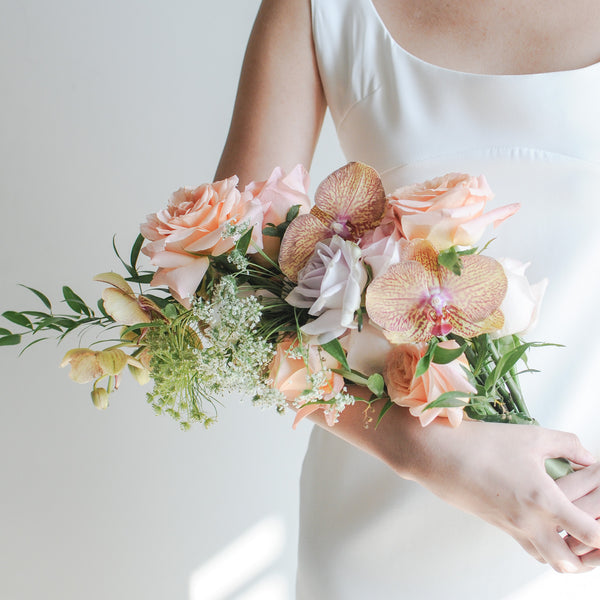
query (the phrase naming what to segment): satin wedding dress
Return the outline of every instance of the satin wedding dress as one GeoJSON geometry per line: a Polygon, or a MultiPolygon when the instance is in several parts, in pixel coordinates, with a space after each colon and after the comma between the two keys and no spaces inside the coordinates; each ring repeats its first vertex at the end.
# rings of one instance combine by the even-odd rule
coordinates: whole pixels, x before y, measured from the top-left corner
{"type": "MultiPolygon", "coordinates": [[[[600,360],[598,323],[600,236],[600,64],[568,71],[521,75],[476,75],[436,66],[411,55],[393,40],[370,0],[312,0],[313,36],[324,89],[346,159],[362,161],[378,169],[387,191],[453,171],[485,175],[496,196],[490,207],[519,201],[522,209],[500,227],[488,254],[509,256],[531,264],[527,274],[532,283],[546,277],[550,280],[538,326],[530,339],[566,344],[566,348],[541,348],[530,352],[530,365],[543,373],[522,376],[528,406],[544,426],[576,432],[591,451],[598,452],[600,427],[597,371],[600,360]]],[[[413,482],[402,480],[383,464],[315,426],[302,472],[297,600],[478,599],[509,599],[534,578],[552,573],[548,566],[539,565],[509,536],[477,518],[453,508],[413,482]]],[[[588,578],[589,596],[578,591],[577,598],[598,598],[600,579],[595,570],[588,578]]]]}

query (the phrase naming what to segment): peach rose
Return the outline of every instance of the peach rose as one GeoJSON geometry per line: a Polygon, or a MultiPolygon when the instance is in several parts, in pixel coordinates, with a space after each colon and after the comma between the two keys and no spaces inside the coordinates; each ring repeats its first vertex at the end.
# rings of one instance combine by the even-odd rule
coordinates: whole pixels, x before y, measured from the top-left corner
{"type": "MultiPolygon", "coordinates": [[[[327,377],[320,389],[324,394],[323,399],[327,401],[344,389],[344,380],[342,376],[329,370],[335,368],[340,368],[340,364],[328,354],[319,350],[317,346],[309,345],[308,362],[308,370],[303,358],[293,358],[289,356],[289,351],[297,342],[290,340],[285,340],[277,345],[276,354],[271,363],[269,371],[269,377],[274,387],[283,393],[289,403],[297,403],[300,395],[309,385],[308,376],[324,370],[327,372],[327,377]]],[[[293,426],[295,428],[299,421],[316,410],[325,410],[325,417],[328,425],[333,426],[337,417],[337,412],[324,405],[313,404],[298,410],[293,426]]]]}
{"type": "Polygon", "coordinates": [[[243,198],[236,186],[239,180],[235,176],[212,184],[204,184],[194,189],[181,188],[172,195],[167,208],[149,216],[141,228],[142,235],[151,242],[142,249],[143,253],[150,257],[152,264],[159,267],[152,281],[152,285],[167,285],[173,294],[184,306],[188,306],[209,265],[208,255],[216,256],[229,251],[235,246],[235,240],[225,234],[227,226],[247,224],[253,227],[253,238],[259,246],[261,242],[262,209],[259,201],[249,196],[243,198]]]}
{"type": "MultiPolygon", "coordinates": [[[[394,347],[387,357],[384,372],[384,377],[391,400],[400,406],[408,407],[412,415],[419,417],[422,426],[426,426],[439,416],[446,417],[452,426],[456,427],[461,423],[463,416],[463,408],[457,407],[423,409],[427,404],[437,399],[441,394],[451,391],[460,391],[468,393],[476,393],[475,389],[468,380],[461,365],[468,366],[464,355],[446,365],[432,363],[426,373],[415,379],[414,376],[417,364],[427,349],[427,344],[422,343],[416,344],[401,344],[394,347]]],[[[453,341],[439,343],[441,348],[453,349],[459,346],[453,341]]]]}
{"type": "MultiPolygon", "coordinates": [[[[262,229],[269,224],[277,226],[285,221],[288,212],[295,204],[300,206],[299,214],[304,214],[310,212],[310,200],[308,196],[309,176],[305,168],[300,164],[287,174],[279,167],[275,168],[267,180],[260,182],[252,182],[246,186],[244,193],[258,200],[262,206],[263,214],[262,229]]],[[[274,236],[264,236],[262,240],[263,244],[263,251],[273,260],[277,259],[281,240],[274,236]]]]}
{"type": "Polygon", "coordinates": [[[399,232],[409,240],[419,238],[428,240],[439,250],[444,250],[453,246],[472,246],[480,240],[486,227],[491,223],[496,226],[518,210],[520,204],[512,204],[497,208],[484,214],[486,203],[494,197],[484,176],[476,177],[464,174],[451,173],[426,182],[399,188],[388,196],[388,207],[385,220],[394,222],[399,232]]]}

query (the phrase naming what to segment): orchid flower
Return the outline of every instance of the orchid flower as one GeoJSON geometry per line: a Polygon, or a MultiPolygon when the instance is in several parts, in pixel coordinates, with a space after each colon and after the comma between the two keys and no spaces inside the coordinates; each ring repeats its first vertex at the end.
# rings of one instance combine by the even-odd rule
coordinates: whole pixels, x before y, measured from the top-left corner
{"type": "Polygon", "coordinates": [[[494,259],[479,254],[462,257],[463,267],[461,275],[457,276],[445,267],[438,264],[438,253],[430,242],[423,240],[414,240],[407,249],[406,259],[391,267],[382,275],[375,279],[367,289],[366,308],[371,319],[386,331],[386,335],[394,344],[406,341],[429,341],[432,336],[445,336],[452,332],[463,337],[473,337],[502,327],[504,319],[499,307],[507,291],[507,280],[501,265],[494,259]]]}
{"type": "Polygon", "coordinates": [[[381,219],[386,205],[386,197],[380,178],[374,169],[362,163],[352,162],[332,173],[319,186],[315,195],[315,204],[309,214],[300,215],[291,222],[283,238],[279,258],[281,270],[293,281],[297,281],[297,275],[313,253],[317,243],[338,234],[343,240],[358,241],[365,232],[377,226],[381,219]]]}

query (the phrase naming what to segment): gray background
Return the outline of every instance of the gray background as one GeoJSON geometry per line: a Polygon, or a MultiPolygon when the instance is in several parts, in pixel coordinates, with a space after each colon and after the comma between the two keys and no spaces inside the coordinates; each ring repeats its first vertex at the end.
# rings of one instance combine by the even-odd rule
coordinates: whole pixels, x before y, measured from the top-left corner
{"type": "MultiPolygon", "coordinates": [[[[127,379],[103,414],[92,407],[88,386],[77,386],[57,367],[65,351],[78,343],[73,337],[59,347],[53,342],[36,345],[19,359],[14,348],[0,348],[0,600],[155,600],[188,599],[287,600],[293,598],[299,471],[310,428],[306,422],[293,432],[291,414],[282,418],[233,399],[220,411],[220,424],[208,431],[198,428],[184,434],[171,419],[155,417],[145,403],[144,390],[127,379]]],[[[40,306],[18,282],[44,289],[58,303],[60,286],[66,283],[91,302],[103,287],[91,281],[93,274],[120,267],[111,251],[111,236],[116,233],[119,246],[128,250],[145,215],[163,207],[171,192],[182,185],[194,186],[212,179],[226,135],[245,45],[259,0],[182,1],[0,0],[0,255],[1,281],[0,310],[40,306]]],[[[552,577],[550,572],[513,595],[510,600],[575,597],[590,583],[586,578],[552,577]]],[[[313,186],[344,161],[328,120],[311,171],[313,186]]]]}
{"type": "MultiPolygon", "coordinates": [[[[88,386],[76,385],[57,367],[65,351],[78,343],[74,336],[59,346],[50,341],[33,347],[18,359],[14,348],[0,348],[0,600],[233,598],[291,599],[297,536],[298,478],[310,425],[291,431],[291,414],[282,418],[232,399],[220,412],[220,424],[208,431],[198,428],[184,434],[171,419],[156,417],[146,404],[144,389],[127,380],[102,414],[91,405],[88,386]]],[[[244,49],[259,2],[255,0],[145,2],[133,0],[83,1],[0,0],[0,205],[3,219],[0,240],[1,289],[0,310],[42,307],[18,282],[40,288],[58,303],[62,284],[68,284],[91,303],[103,288],[90,280],[96,273],[120,268],[111,250],[111,235],[127,251],[145,215],[163,207],[173,189],[212,180],[228,127],[244,49]]],[[[314,184],[343,162],[329,122],[312,173],[314,184]]]]}

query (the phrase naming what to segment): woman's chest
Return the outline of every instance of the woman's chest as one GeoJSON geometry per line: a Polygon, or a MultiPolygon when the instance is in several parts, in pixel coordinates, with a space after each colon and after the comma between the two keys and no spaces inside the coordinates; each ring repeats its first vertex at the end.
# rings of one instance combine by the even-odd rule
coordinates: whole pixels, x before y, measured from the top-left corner
{"type": "Polygon", "coordinates": [[[404,49],[426,61],[446,68],[475,73],[504,74],[534,73],[577,69],[600,61],[600,2],[596,0],[575,0],[568,2],[541,0],[453,0],[373,0],[373,5],[392,36],[404,49]]]}

